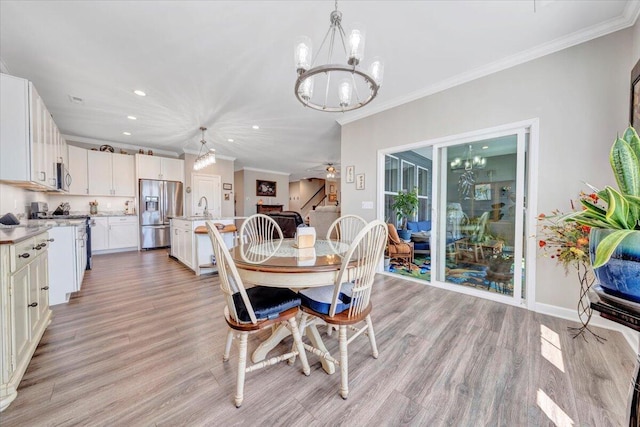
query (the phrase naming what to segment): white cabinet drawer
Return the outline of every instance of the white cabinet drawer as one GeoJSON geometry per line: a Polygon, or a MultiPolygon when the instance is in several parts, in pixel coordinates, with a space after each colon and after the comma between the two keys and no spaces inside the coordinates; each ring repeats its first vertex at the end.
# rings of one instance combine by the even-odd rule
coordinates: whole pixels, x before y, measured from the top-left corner
{"type": "Polygon", "coordinates": [[[11,267],[10,271],[12,273],[20,269],[25,265],[32,261],[36,257],[37,253],[35,249],[35,238],[31,238],[13,245],[11,245],[10,249],[11,267]]]}
{"type": "Polygon", "coordinates": [[[133,215],[131,216],[119,216],[109,217],[107,222],[111,225],[120,224],[137,224],[137,216],[133,215]]]}

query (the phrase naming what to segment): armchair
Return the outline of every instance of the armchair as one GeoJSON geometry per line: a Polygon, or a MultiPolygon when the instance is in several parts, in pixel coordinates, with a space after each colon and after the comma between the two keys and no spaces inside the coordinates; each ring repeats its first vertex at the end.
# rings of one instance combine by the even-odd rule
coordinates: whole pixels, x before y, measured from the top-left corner
{"type": "Polygon", "coordinates": [[[386,254],[389,258],[394,259],[401,259],[406,262],[411,263],[413,260],[414,255],[413,250],[413,246],[401,240],[397,232],[396,228],[393,224],[387,223],[388,231],[388,238],[387,243],[386,254]]]}

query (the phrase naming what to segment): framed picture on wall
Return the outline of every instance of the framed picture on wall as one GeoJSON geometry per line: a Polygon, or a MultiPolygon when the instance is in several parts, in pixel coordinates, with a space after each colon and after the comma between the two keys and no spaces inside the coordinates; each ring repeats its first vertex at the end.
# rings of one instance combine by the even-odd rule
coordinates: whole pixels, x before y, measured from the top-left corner
{"type": "Polygon", "coordinates": [[[346,169],[346,173],[345,182],[348,183],[353,183],[355,179],[355,174],[354,176],[355,170],[355,166],[347,166],[346,169]]]}
{"type": "Polygon", "coordinates": [[[223,183],[223,190],[232,190],[232,184],[230,183],[223,183]]]}
{"type": "Polygon", "coordinates": [[[336,202],[337,200],[337,194],[333,193],[331,193],[330,195],[329,193],[328,201],[331,202],[336,202]]]}
{"type": "Polygon", "coordinates": [[[475,200],[491,200],[491,184],[478,184],[476,185],[475,186],[475,200]]]}
{"type": "Polygon", "coordinates": [[[276,181],[256,180],[256,196],[260,196],[275,197],[277,196],[276,185],[276,181]]]}
{"type": "Polygon", "coordinates": [[[363,173],[361,174],[357,174],[356,177],[356,190],[364,190],[365,188],[365,174],[363,173]]]}
{"type": "Polygon", "coordinates": [[[630,114],[630,121],[631,125],[637,130],[640,125],[640,60],[632,69],[631,75],[630,114]]]}

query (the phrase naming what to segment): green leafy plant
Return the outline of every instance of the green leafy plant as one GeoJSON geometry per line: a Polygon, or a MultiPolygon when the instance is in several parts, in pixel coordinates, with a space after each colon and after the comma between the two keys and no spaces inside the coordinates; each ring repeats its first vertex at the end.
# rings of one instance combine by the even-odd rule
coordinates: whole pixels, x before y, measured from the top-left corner
{"type": "Polygon", "coordinates": [[[414,215],[417,211],[418,205],[419,203],[417,193],[417,188],[414,187],[413,191],[399,191],[395,197],[391,209],[395,210],[398,220],[402,220],[401,230],[406,230],[408,218],[414,215]]]}
{"type": "Polygon", "coordinates": [[[583,194],[580,201],[583,207],[582,211],[570,214],[565,217],[565,221],[574,221],[579,224],[591,227],[616,230],[601,240],[596,248],[595,259],[592,267],[597,268],[608,262],[614,251],[625,238],[636,230],[640,230],[640,139],[634,127],[628,127],[622,138],[616,137],[610,152],[610,162],[619,190],[608,186],[601,190],[591,187],[594,193],[590,194],[583,194]]]}

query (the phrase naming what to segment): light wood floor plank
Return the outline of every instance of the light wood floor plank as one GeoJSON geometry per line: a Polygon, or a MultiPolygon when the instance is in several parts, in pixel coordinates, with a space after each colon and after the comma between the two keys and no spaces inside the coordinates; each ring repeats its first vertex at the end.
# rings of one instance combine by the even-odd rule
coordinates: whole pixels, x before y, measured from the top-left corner
{"type": "MultiPolygon", "coordinates": [[[[541,396],[546,396],[546,404],[558,409],[577,426],[617,426],[625,423],[628,387],[636,358],[620,333],[598,329],[609,341],[603,344],[573,340],[566,328],[574,323],[388,276],[377,276],[372,298],[374,306],[372,314],[380,356],[372,359],[368,340],[360,337],[350,345],[350,397],[345,401],[338,396],[339,374],[328,376],[321,368],[317,355],[308,355],[312,375],[303,376],[298,359],[293,366],[283,363],[247,374],[243,407],[233,406],[237,360],[235,345],[229,362],[223,363],[222,356],[227,329],[222,314],[224,304],[216,275],[196,276],[161,250],[96,256],[81,291],[67,304],[53,307],[54,316],[23,378],[17,399],[0,416],[1,426],[137,426],[264,425],[311,426],[339,425],[492,426],[555,426],[551,410],[541,407],[541,396]],[[541,325],[556,336],[554,345],[543,347],[541,325]],[[559,369],[545,353],[556,348],[563,367],[559,369]]],[[[251,352],[270,332],[266,331],[251,336],[248,347],[251,352]]],[[[337,333],[324,339],[331,354],[338,354],[337,333]]],[[[289,351],[290,338],[273,351],[289,351]]]]}

